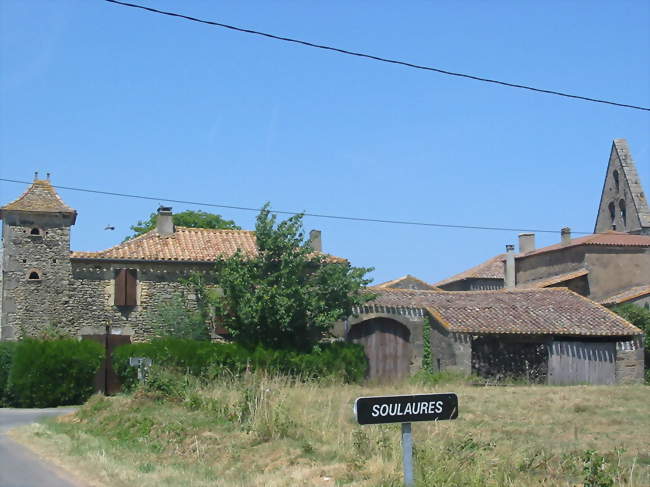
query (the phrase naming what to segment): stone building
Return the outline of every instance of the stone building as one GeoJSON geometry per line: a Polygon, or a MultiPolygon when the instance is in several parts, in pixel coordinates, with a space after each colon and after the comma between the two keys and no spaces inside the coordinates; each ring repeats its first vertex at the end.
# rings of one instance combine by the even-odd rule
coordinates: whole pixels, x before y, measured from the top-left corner
{"type": "Polygon", "coordinates": [[[350,340],[363,344],[370,363],[370,379],[402,378],[422,368],[423,348],[430,347],[434,371],[451,370],[488,377],[524,376],[535,382],[554,384],[574,384],[578,383],[607,384],[643,381],[644,364],[643,335],[640,330],[609,310],[565,288],[457,292],[374,287],[375,299],[356,310],[357,314],[347,322],[336,326],[335,333],[350,340]],[[425,343],[424,332],[427,321],[430,327],[430,343],[425,343]]]}
{"type": "Polygon", "coordinates": [[[617,138],[613,142],[597,216],[594,233],[600,233],[610,230],[614,230],[629,233],[650,235],[650,208],[639,177],[626,140],[617,138]]]}
{"type": "Polygon", "coordinates": [[[540,288],[564,286],[607,306],[629,302],[641,305],[650,305],[650,210],[626,141],[618,138],[613,143],[600,202],[594,234],[572,239],[570,228],[561,229],[559,243],[538,249],[535,246],[535,234],[525,233],[519,235],[519,250],[516,254],[512,245],[506,246],[506,253],[499,254],[476,266],[439,282],[435,286],[447,291],[465,291],[507,288],[540,288]]]}
{"type": "Polygon", "coordinates": [[[254,232],[241,230],[220,230],[173,227],[171,208],[160,208],[157,229],[103,251],[95,252],[70,252],[70,231],[78,213],[62,201],[48,180],[36,180],[17,200],[0,208],[0,217],[3,221],[3,248],[1,289],[2,303],[0,329],[3,340],[36,334],[45,327],[52,326],[74,335],[119,334],[130,335],[134,341],[144,340],[153,335],[152,323],[156,321],[160,307],[175,296],[181,296],[187,289],[178,281],[192,272],[210,270],[217,257],[232,255],[238,248],[248,255],[257,252],[254,232]]]}

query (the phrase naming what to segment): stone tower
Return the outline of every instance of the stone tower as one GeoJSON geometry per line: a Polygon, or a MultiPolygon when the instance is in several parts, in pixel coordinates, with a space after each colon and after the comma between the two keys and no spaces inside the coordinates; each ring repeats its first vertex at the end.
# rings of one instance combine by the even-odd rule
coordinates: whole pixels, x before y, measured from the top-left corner
{"type": "Polygon", "coordinates": [[[643,190],[636,168],[625,139],[615,139],[612,146],[596,222],[594,233],[600,233],[610,230],[629,233],[650,235],[650,210],[648,206],[647,197],[643,190]]]}
{"type": "Polygon", "coordinates": [[[62,326],[65,308],[69,299],[69,285],[71,278],[70,249],[70,227],[75,223],[77,214],[75,210],[65,205],[48,180],[35,179],[32,185],[18,199],[0,208],[0,217],[3,221],[2,236],[2,280],[0,284],[2,303],[0,318],[1,340],[11,340],[24,335],[32,335],[47,326],[62,326]]]}

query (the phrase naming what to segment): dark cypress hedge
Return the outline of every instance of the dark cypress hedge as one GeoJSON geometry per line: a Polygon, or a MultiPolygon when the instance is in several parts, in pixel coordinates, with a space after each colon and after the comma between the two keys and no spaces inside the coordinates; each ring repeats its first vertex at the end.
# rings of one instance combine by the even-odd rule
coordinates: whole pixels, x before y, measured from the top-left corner
{"type": "Polygon", "coordinates": [[[93,379],[100,366],[105,354],[104,348],[98,343],[90,341],[80,341],[69,339],[47,341],[31,339],[25,339],[17,344],[12,367],[9,374],[8,387],[16,405],[23,407],[50,407],[64,405],[80,404],[86,401],[94,391],[93,379]]]}
{"type": "Polygon", "coordinates": [[[10,372],[18,342],[10,341],[0,342],[0,407],[6,407],[12,405],[12,398],[7,386],[10,372]]]}
{"type": "Polygon", "coordinates": [[[347,382],[357,382],[364,379],[367,371],[367,360],[362,346],[355,344],[339,342],[318,344],[310,353],[301,353],[293,351],[268,349],[261,347],[250,349],[234,343],[215,343],[185,339],[169,338],[160,338],[148,343],[142,343],[120,346],[113,352],[113,367],[123,384],[127,389],[133,386],[137,379],[137,370],[129,365],[129,357],[149,357],[155,366],[173,368],[193,376],[210,378],[222,374],[238,375],[246,370],[262,370],[267,372],[291,375],[305,379],[328,377],[338,377],[347,382]]]}

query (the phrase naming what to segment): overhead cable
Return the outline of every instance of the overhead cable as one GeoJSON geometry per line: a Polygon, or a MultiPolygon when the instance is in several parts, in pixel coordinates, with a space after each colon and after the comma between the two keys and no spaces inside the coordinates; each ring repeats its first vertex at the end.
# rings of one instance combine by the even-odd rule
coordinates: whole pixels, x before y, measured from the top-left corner
{"type": "Polygon", "coordinates": [[[458,77],[515,88],[591,102],[644,111],[650,111],[650,108],[589,97],[513,83],[445,70],[438,68],[373,55],[306,41],[235,26],[219,22],[206,20],[173,12],[165,11],[141,5],[115,0],[103,0],[110,3],[143,10],[154,13],[174,17],[244,33],[256,35],[278,40],[339,53],[412,68],[440,73],[445,75],[458,77]]]}
{"type": "MultiPolygon", "coordinates": [[[[458,229],[520,232],[547,233],[557,234],[558,230],[496,227],[488,226],[447,224],[377,218],[371,218],[313,213],[301,211],[276,210],[272,208],[271,213],[291,215],[303,215],[309,217],[348,221],[417,226],[458,229]]],[[[129,194],[59,185],[52,185],[53,188],[111,196],[172,203],[236,210],[260,212],[260,208],[238,206],[173,199],[165,197],[159,197],[129,194]]],[[[33,184],[28,181],[0,178],[0,181],[23,184],[33,184]]],[[[579,232],[573,231],[574,234],[590,234],[593,232],[579,232]]]]}

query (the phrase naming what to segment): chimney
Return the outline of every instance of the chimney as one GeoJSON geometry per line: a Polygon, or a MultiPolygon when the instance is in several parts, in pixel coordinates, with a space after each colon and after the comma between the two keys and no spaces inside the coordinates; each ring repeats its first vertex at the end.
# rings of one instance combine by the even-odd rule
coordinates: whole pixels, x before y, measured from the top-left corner
{"type": "Polygon", "coordinates": [[[160,236],[166,236],[173,235],[175,230],[172,217],[172,207],[168,207],[160,206],[157,211],[157,223],[156,227],[157,231],[160,236]]]}
{"type": "Polygon", "coordinates": [[[515,287],[515,260],[514,245],[506,245],[505,275],[504,286],[507,290],[515,287]]]}
{"type": "Polygon", "coordinates": [[[570,244],[571,240],[571,230],[569,227],[565,227],[561,229],[561,245],[566,245],[570,244]]]}
{"type": "Polygon", "coordinates": [[[321,231],[314,229],[309,232],[309,245],[314,251],[318,252],[322,252],[322,248],[321,231]]]}
{"type": "Polygon", "coordinates": [[[519,253],[526,253],[535,250],[535,233],[520,233],[519,236],[519,253]]]}

